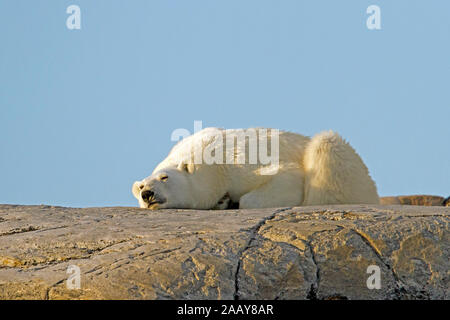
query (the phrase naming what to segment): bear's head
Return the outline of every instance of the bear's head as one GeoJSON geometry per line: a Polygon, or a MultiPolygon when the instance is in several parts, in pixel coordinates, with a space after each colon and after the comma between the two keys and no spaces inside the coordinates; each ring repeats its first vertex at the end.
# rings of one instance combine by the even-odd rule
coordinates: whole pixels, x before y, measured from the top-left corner
{"type": "Polygon", "coordinates": [[[157,167],[152,175],[140,181],[136,181],[132,187],[132,192],[138,201],[141,208],[148,208],[154,210],[168,208],[203,209],[211,209],[223,195],[223,191],[217,189],[217,175],[211,174],[211,166],[201,167],[181,162],[179,165],[168,166],[163,168],[157,167]]]}

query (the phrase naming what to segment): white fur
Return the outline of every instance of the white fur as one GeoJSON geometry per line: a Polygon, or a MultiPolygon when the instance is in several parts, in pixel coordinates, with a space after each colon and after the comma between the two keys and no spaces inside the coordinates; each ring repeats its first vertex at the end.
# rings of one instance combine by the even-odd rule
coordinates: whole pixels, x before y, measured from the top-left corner
{"type": "MultiPolygon", "coordinates": [[[[229,201],[239,203],[239,208],[261,208],[291,206],[331,204],[349,204],[353,203],[376,204],[379,200],[375,184],[369,175],[367,168],[355,150],[336,133],[331,131],[318,134],[312,138],[293,133],[280,131],[279,140],[279,165],[274,175],[262,175],[259,164],[225,164],[195,164],[194,157],[195,150],[203,151],[214,146],[220,139],[219,135],[234,133],[234,129],[227,130],[214,128],[207,128],[182,140],[172,149],[167,158],[158,165],[150,176],[133,184],[132,190],[141,207],[153,209],[168,208],[209,209],[226,207],[229,201]],[[152,190],[163,203],[148,204],[142,200],[141,193],[146,190],[152,190]]],[[[239,149],[231,156],[236,157],[248,149],[239,149]]],[[[224,148],[223,154],[231,151],[224,148]]]]}

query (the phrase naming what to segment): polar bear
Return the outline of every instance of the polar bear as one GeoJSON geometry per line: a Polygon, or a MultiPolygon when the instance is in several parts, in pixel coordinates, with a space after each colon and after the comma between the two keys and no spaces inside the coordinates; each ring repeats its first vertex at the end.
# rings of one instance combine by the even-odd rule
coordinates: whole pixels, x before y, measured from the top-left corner
{"type": "Polygon", "coordinates": [[[358,154],[340,135],[332,131],[322,132],[310,138],[296,133],[267,128],[235,129],[206,128],[183,139],[174,146],[165,160],[158,165],[150,176],[133,184],[132,193],[138,200],[141,208],[157,209],[170,208],[199,209],[225,209],[233,205],[239,208],[264,208],[335,204],[379,204],[379,199],[375,183],[370,176],[367,168],[358,154]],[[262,161],[263,151],[270,152],[272,162],[268,163],[266,158],[262,161]]]}

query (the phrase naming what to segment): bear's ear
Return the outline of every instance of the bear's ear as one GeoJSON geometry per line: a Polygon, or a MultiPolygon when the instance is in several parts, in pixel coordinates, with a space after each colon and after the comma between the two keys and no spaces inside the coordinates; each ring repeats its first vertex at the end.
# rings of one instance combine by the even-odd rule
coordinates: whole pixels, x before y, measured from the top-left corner
{"type": "Polygon", "coordinates": [[[136,199],[139,199],[140,197],[140,192],[142,183],[141,181],[137,181],[133,184],[132,188],[132,192],[136,199]]]}
{"type": "Polygon", "coordinates": [[[178,170],[186,172],[191,174],[193,173],[195,168],[193,164],[192,163],[188,163],[180,162],[180,164],[178,166],[178,170]]]}

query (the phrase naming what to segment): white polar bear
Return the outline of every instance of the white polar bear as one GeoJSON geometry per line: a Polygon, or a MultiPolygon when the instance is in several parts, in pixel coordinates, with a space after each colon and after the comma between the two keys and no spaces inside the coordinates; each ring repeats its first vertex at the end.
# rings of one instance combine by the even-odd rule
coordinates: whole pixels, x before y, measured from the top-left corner
{"type": "Polygon", "coordinates": [[[371,178],[365,165],[353,148],[336,133],[331,131],[319,133],[312,138],[289,132],[261,128],[245,130],[243,144],[238,142],[235,149],[235,137],[242,133],[242,129],[230,129],[206,128],[182,140],[174,146],[167,158],[158,165],[150,176],[133,184],[132,191],[141,208],[159,209],[166,208],[207,209],[224,209],[234,202],[240,208],[262,208],[336,204],[379,204],[379,199],[375,183],[371,178]],[[255,163],[252,153],[266,149],[261,143],[255,150],[251,144],[265,135],[271,156],[277,155],[276,163],[268,166],[259,159],[255,163]],[[223,142],[232,139],[232,148],[223,142]],[[278,143],[274,148],[273,141],[278,143]],[[278,134],[275,139],[274,132],[278,134]],[[256,132],[256,136],[250,133],[256,132]]]}

